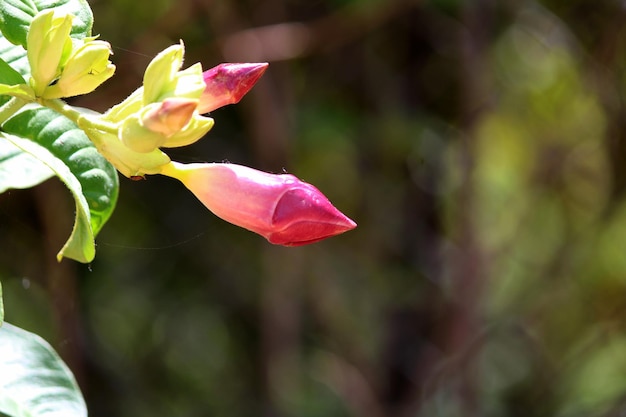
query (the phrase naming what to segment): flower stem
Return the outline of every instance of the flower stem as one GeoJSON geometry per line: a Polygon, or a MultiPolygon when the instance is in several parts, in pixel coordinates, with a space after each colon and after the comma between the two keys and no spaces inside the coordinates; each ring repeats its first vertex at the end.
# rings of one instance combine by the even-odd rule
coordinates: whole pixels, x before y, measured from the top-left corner
{"type": "Polygon", "coordinates": [[[27,101],[16,97],[13,97],[6,103],[0,108],[0,125],[2,124],[12,116],[18,111],[25,105],[27,104],[27,101]]]}
{"type": "Polygon", "coordinates": [[[184,164],[178,163],[174,161],[170,161],[169,163],[162,166],[161,169],[160,174],[174,178],[180,179],[180,177],[184,170],[184,164]]]}
{"type": "Polygon", "coordinates": [[[71,106],[62,100],[58,99],[49,99],[47,100],[42,100],[41,104],[46,107],[50,108],[63,115],[74,122],[79,128],[83,129],[88,128],[110,133],[117,135],[118,128],[116,124],[101,120],[99,117],[100,113],[93,112],[93,117],[85,112],[71,106]]]}

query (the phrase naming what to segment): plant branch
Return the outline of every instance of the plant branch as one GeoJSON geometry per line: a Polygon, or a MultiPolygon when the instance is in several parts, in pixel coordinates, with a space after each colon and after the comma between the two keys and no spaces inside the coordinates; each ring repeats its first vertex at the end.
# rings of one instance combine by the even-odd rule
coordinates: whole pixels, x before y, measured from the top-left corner
{"type": "MultiPolygon", "coordinates": [[[[96,116],[95,117],[91,117],[83,112],[59,99],[52,99],[50,100],[42,100],[41,104],[58,112],[74,122],[80,129],[88,128],[110,133],[117,135],[118,129],[117,124],[105,121],[96,116]]],[[[94,115],[101,115],[98,113],[94,113],[94,115]]]]}
{"type": "Polygon", "coordinates": [[[18,111],[25,105],[28,103],[25,100],[14,97],[5,104],[0,108],[0,125],[2,124],[12,116],[18,111]]]}

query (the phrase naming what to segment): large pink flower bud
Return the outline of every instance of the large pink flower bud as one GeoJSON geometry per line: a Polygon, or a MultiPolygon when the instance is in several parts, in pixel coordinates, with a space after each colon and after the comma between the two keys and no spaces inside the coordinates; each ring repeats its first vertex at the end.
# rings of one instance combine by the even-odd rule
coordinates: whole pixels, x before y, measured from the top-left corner
{"type": "Polygon", "coordinates": [[[217,163],[201,164],[181,164],[173,162],[163,170],[163,174],[179,179],[211,211],[224,220],[262,235],[271,243],[289,246],[297,246],[312,243],[347,231],[356,227],[356,223],[337,210],[317,188],[289,174],[270,174],[247,167],[234,164],[217,163]]]}
{"type": "Polygon", "coordinates": [[[249,92],[268,67],[268,63],[223,63],[204,72],[203,76],[206,87],[200,99],[198,110],[199,114],[207,113],[225,105],[238,103],[245,94],[249,92]]]}

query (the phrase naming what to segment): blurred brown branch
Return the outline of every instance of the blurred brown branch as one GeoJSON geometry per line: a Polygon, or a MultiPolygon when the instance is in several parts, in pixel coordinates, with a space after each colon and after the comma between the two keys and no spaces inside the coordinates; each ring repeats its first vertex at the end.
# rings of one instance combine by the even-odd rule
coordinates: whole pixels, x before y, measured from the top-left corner
{"type": "Polygon", "coordinates": [[[227,34],[218,39],[217,43],[227,61],[249,61],[254,62],[286,60],[336,49],[356,40],[416,6],[420,0],[396,0],[385,2],[352,2],[343,8],[339,9],[328,15],[309,22],[285,22],[242,30],[227,34]]]}

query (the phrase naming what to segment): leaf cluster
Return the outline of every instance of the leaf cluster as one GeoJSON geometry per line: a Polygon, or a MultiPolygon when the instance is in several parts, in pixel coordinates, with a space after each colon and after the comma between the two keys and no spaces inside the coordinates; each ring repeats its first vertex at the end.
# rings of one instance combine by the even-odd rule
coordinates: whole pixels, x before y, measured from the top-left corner
{"type": "MultiPolygon", "coordinates": [[[[0,4],[0,94],[5,94],[0,100],[3,105],[0,109],[0,193],[12,189],[30,188],[56,175],[70,190],[76,205],[74,226],[70,236],[58,255],[60,261],[64,256],[81,262],[90,262],[95,257],[95,237],[112,214],[118,195],[118,179],[116,170],[101,156],[85,134],[72,121],[52,110],[33,103],[14,111],[19,105],[20,93],[27,87],[30,75],[26,55],[26,42],[28,30],[33,17],[42,10],[56,8],[74,15],[71,37],[78,39],[90,37],[93,21],[91,9],[85,0],[3,0],[0,4]]],[[[4,316],[1,286],[0,289],[0,413],[18,417],[53,416],[81,417],[87,415],[85,403],[72,373],[49,344],[37,335],[3,322],[4,316]]]]}

